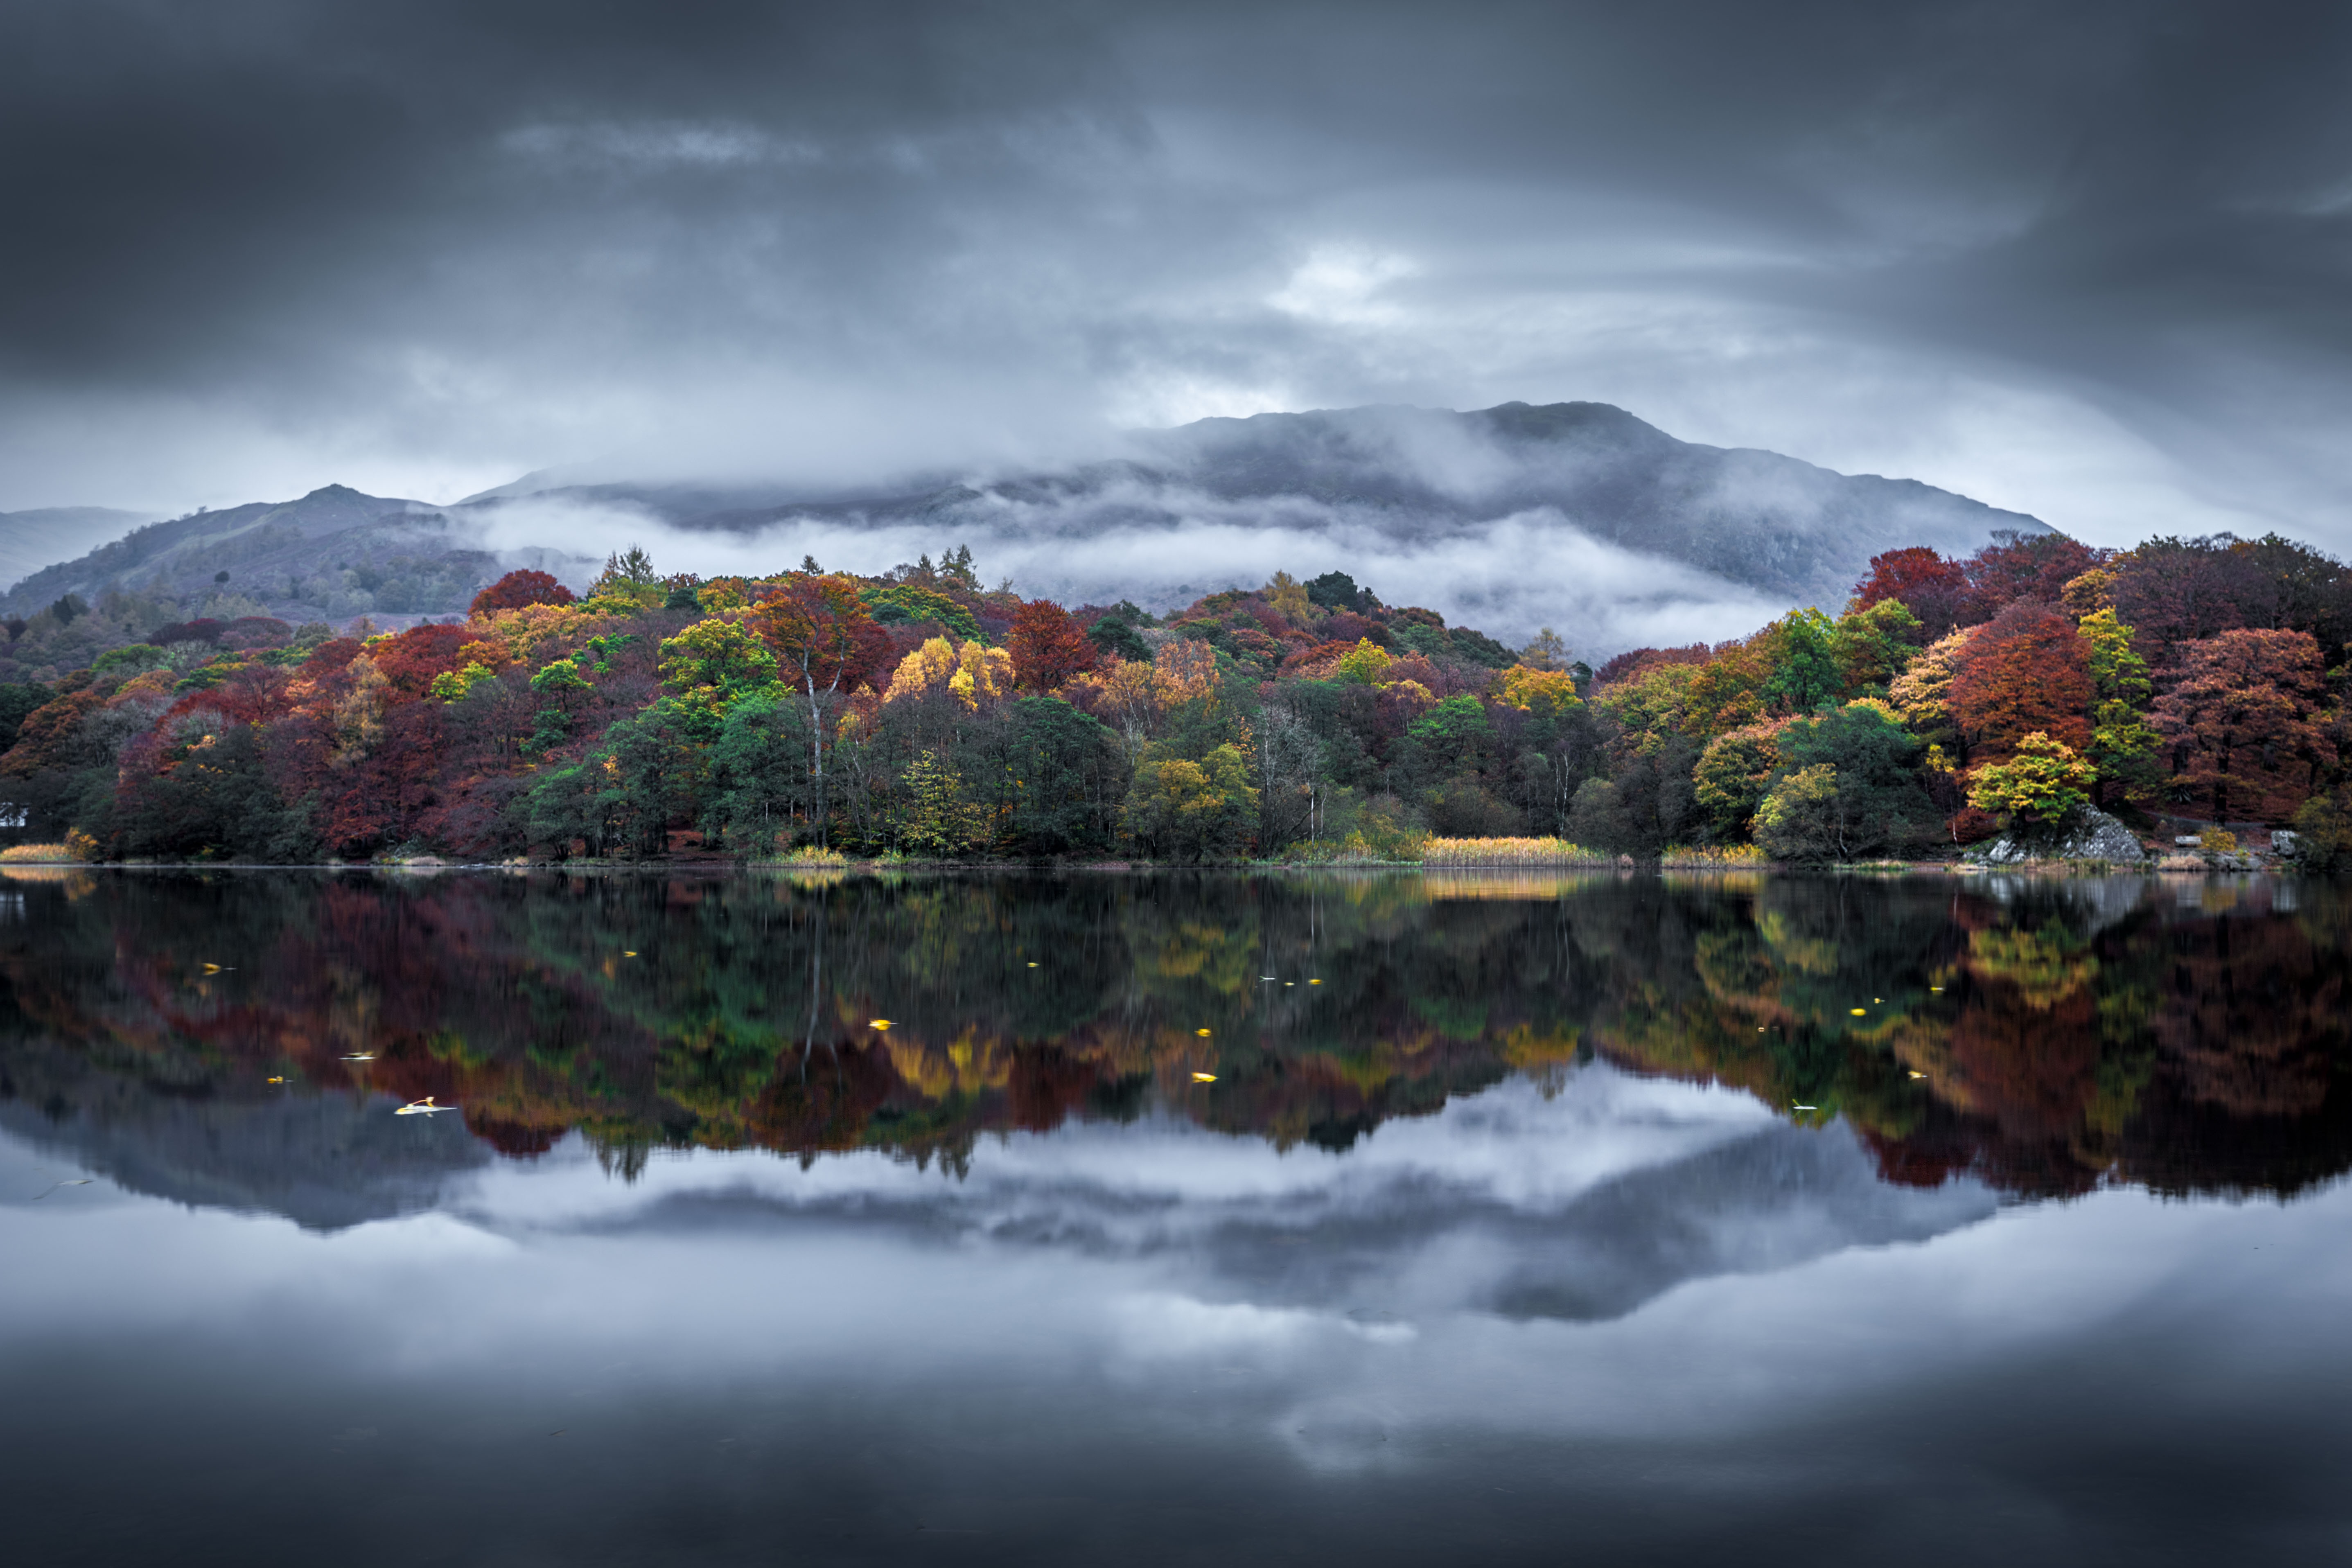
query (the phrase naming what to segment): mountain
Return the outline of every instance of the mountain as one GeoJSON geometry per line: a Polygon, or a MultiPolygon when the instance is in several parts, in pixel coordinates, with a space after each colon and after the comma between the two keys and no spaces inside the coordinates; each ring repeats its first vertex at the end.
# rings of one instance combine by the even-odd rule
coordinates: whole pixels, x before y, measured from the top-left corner
{"type": "Polygon", "coordinates": [[[152,519],[151,514],[101,507],[63,507],[0,513],[0,585],[12,584],[37,570],[74,552],[89,550],[95,542],[110,541],[152,519]]]}
{"type": "Polygon", "coordinates": [[[1729,637],[1802,603],[1837,608],[1875,552],[1914,543],[1966,554],[2000,531],[2047,531],[2041,522],[1911,480],[1842,475],[1774,452],[1685,443],[1608,404],[1508,405],[1475,412],[1377,407],[1213,419],[1134,437],[1118,458],[1057,469],[946,479],[821,494],[780,486],[565,484],[538,473],[445,509],[331,486],[289,503],[259,503],[162,522],[20,583],[0,607],[24,616],[71,591],[88,599],[109,585],[176,597],[190,614],[268,613],[296,620],[459,613],[477,587],[514,564],[541,565],[580,582],[611,546],[641,537],[665,570],[772,570],[814,553],[829,564],[873,574],[919,552],[970,544],[986,573],[1069,603],[1130,598],[1162,608],[1223,587],[1256,585],[1279,568],[1305,576],[1342,568],[1391,602],[1423,605],[1508,637],[1554,624],[1586,650],[1729,637]]]}
{"type": "Polygon", "coordinates": [[[270,614],[291,619],[341,619],[363,614],[398,616],[462,613],[475,592],[507,568],[480,543],[479,521],[414,500],[371,496],[334,484],[291,501],[254,503],[150,524],[81,557],[33,573],[0,599],[0,609],[26,616],[71,593],[92,604],[108,588],[174,601],[189,615],[270,614]]]}
{"type": "Polygon", "coordinates": [[[1802,603],[1839,608],[1875,552],[1917,543],[1965,555],[2001,531],[2045,533],[2046,524],[1912,480],[1843,475],[1776,453],[1683,442],[1612,405],[1512,403],[1472,413],[1387,406],[1212,419],[1135,437],[1120,458],[1065,468],[818,499],[751,489],[520,481],[502,494],[503,503],[645,514],[683,530],[789,539],[784,560],[820,540],[823,558],[872,572],[898,553],[971,543],[992,575],[1009,570],[1024,590],[1064,599],[1178,604],[1219,587],[1256,585],[1278,566],[1302,575],[1342,567],[1391,600],[1426,605],[1507,634],[1548,622],[1570,630],[1583,647],[1724,637],[1802,603]]]}

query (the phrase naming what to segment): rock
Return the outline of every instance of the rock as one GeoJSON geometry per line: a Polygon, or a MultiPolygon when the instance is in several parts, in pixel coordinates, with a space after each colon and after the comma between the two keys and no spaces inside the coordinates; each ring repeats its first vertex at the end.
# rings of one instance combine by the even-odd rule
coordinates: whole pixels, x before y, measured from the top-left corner
{"type": "Polygon", "coordinates": [[[2087,806],[2079,808],[2050,829],[2021,831],[2017,828],[1969,854],[1991,865],[2014,864],[2041,859],[2096,860],[2136,866],[2143,863],[2147,856],[2137,836],[2112,816],[2087,806]]]}
{"type": "Polygon", "coordinates": [[[2284,858],[2294,858],[2298,852],[2298,834],[2293,830],[2279,829],[2272,831],[2270,837],[2272,854],[2284,858]]]}
{"type": "Polygon", "coordinates": [[[2200,847],[2201,841],[2199,836],[2177,836],[2173,841],[2177,847],[2193,849],[2200,847]]]}

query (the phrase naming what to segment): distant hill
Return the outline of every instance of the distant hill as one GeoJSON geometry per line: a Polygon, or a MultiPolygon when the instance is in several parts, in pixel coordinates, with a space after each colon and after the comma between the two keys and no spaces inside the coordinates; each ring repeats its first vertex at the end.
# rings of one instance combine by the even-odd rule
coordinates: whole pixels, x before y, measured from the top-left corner
{"type": "Polygon", "coordinates": [[[73,593],[90,602],[108,588],[179,600],[189,613],[221,613],[206,601],[230,601],[229,613],[266,613],[293,619],[339,620],[363,614],[396,616],[462,612],[478,589],[502,571],[497,557],[481,548],[472,521],[418,501],[371,496],[334,484],[287,503],[259,502],[152,523],[76,559],[33,572],[0,600],[0,608],[23,616],[73,593]]]}
{"type": "Polygon", "coordinates": [[[0,587],[10,586],[48,563],[85,552],[152,520],[152,514],[90,506],[40,509],[0,513],[0,587]]]}
{"type": "Polygon", "coordinates": [[[604,551],[579,553],[572,513],[597,512],[607,525],[683,531],[655,552],[663,568],[698,566],[695,536],[734,535],[711,556],[769,553],[779,569],[818,549],[827,563],[873,573],[922,551],[970,543],[991,577],[1009,573],[1024,591],[1066,600],[1176,605],[1222,586],[1255,586],[1279,566],[1302,575],[1344,568],[1391,602],[1423,604],[1507,636],[1551,623],[1587,650],[1735,635],[1795,604],[1838,607],[1874,552],[1915,543],[1965,554],[2001,530],[2046,532],[2043,523],[1914,481],[1840,474],[1775,453],[1685,443],[1608,404],[1507,405],[1471,413],[1386,406],[1213,420],[1136,436],[1119,458],[1055,469],[819,494],[776,486],[562,484],[536,474],[446,509],[331,486],[288,503],[258,503],[155,523],[77,559],[34,573],[0,601],[6,613],[25,616],[70,592],[89,598],[110,586],[177,598],[190,613],[270,614],[292,620],[453,615],[519,555],[485,547],[495,519],[499,538],[544,547],[530,563],[583,580],[604,551]]]}

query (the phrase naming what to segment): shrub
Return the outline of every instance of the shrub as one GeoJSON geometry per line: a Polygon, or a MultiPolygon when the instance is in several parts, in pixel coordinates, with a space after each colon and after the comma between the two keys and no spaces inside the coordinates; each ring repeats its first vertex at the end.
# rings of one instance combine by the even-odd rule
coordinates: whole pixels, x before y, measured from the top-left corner
{"type": "Polygon", "coordinates": [[[2089,801],[2088,790],[2097,776],[2096,769],[2071,747],[2041,731],[2021,737],[2016,756],[2007,763],[1986,765],[1971,781],[1968,796],[1971,805],[2052,825],[2089,801]]]}

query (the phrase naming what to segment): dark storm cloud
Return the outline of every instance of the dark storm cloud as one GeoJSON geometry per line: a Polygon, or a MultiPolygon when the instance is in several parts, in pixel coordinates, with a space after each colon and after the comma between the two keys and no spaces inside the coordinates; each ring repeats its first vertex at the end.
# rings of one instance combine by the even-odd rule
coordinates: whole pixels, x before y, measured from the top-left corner
{"type": "Polygon", "coordinates": [[[443,499],[544,463],[853,478],[883,468],[1028,458],[1100,442],[1109,426],[1281,406],[1606,398],[1691,438],[1783,448],[1835,467],[1910,473],[2092,532],[2272,524],[2340,543],[2352,329],[2343,281],[2352,205],[2352,118],[2340,104],[2352,14],[2315,5],[999,5],[100,4],[0,10],[0,506],[244,500],[337,479],[443,499]]]}

